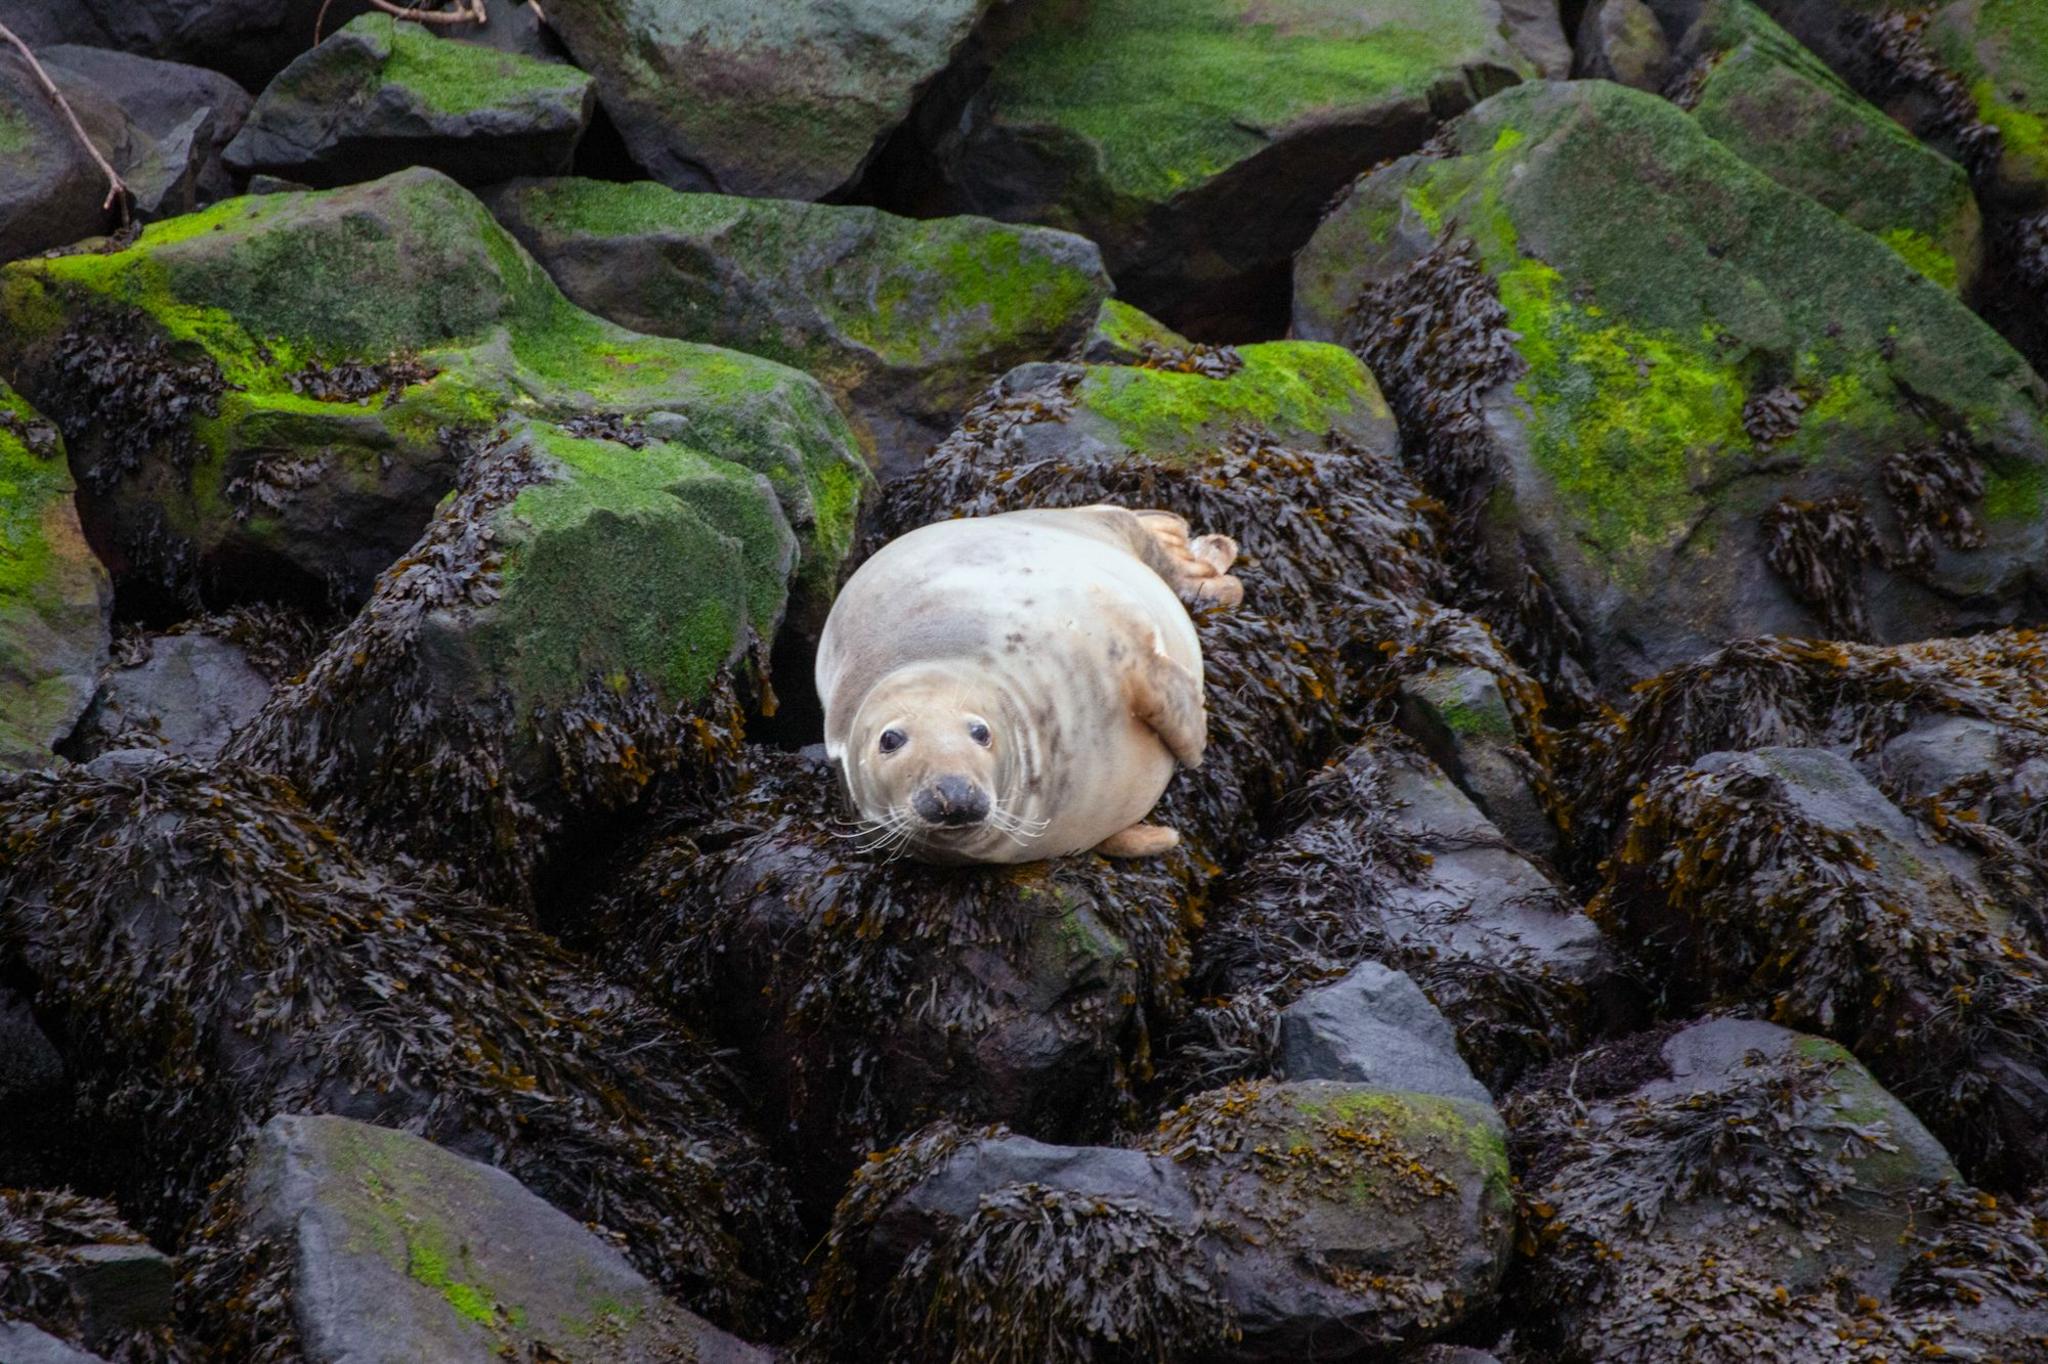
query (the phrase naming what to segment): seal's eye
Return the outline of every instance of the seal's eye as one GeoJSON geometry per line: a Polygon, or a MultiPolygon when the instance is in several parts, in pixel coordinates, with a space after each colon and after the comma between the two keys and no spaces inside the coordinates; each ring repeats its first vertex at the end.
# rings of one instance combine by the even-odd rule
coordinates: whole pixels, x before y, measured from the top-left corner
{"type": "Polygon", "coordinates": [[[902,747],[907,741],[907,736],[902,731],[891,728],[883,731],[879,738],[879,748],[882,753],[893,753],[902,747]]]}
{"type": "Polygon", "coordinates": [[[991,741],[991,733],[989,727],[979,720],[968,723],[968,731],[970,738],[980,746],[987,747],[991,741]]]}

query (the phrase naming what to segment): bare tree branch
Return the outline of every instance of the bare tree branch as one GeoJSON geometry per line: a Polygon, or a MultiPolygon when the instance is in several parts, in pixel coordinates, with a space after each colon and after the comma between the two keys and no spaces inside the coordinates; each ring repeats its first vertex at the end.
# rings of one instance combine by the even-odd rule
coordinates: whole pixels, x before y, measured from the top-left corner
{"type": "Polygon", "coordinates": [[[466,23],[487,24],[487,13],[483,0],[460,0],[455,10],[443,11],[404,7],[389,0],[368,0],[374,8],[397,18],[423,24],[448,25],[466,23]]]}
{"type": "Polygon", "coordinates": [[[82,126],[71,107],[30,48],[4,24],[0,24],[0,41],[5,41],[20,53],[50,98],[64,117],[79,142],[107,178],[110,188],[102,206],[104,211],[119,204],[122,226],[129,223],[129,188],[115,169],[100,152],[82,126]]]}

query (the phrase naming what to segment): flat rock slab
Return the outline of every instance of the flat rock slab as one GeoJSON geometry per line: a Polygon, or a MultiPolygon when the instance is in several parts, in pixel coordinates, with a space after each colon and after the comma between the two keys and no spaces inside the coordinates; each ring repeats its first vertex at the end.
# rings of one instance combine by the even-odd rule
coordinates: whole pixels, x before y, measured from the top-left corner
{"type": "Polygon", "coordinates": [[[711,1364],[764,1364],[771,1356],[715,1328],[664,1298],[613,1247],[503,1173],[408,1134],[336,1117],[283,1115],[263,1127],[252,1153],[245,1201],[255,1233],[270,1236],[294,1260],[295,1318],[309,1364],[501,1364],[507,1358],[554,1358],[573,1364],[648,1364],[681,1358],[711,1364]]]}

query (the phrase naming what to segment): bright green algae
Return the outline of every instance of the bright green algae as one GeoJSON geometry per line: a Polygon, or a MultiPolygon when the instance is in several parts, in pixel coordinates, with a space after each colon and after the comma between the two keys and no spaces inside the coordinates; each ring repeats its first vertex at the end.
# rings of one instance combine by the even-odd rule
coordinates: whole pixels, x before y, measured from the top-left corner
{"type": "Polygon", "coordinates": [[[1187,457],[1212,451],[1238,426],[1258,427],[1299,440],[1316,440],[1360,414],[1387,421],[1390,412],[1369,371],[1347,350],[1323,343],[1286,341],[1252,344],[1237,349],[1244,367],[1225,378],[1134,366],[1090,366],[1074,395],[1078,404],[1110,422],[1126,445],[1153,458],[1187,457]]]}
{"type": "Polygon", "coordinates": [[[1937,55],[1967,83],[1979,119],[1999,130],[2002,141],[1999,177],[2010,188],[2042,204],[2048,204],[2048,9],[2034,0],[1963,0],[1940,9],[1928,32],[1937,55]]]}
{"type": "Polygon", "coordinates": [[[365,14],[351,21],[343,31],[375,36],[390,52],[380,72],[381,83],[405,89],[424,109],[441,114],[462,115],[500,107],[534,96],[579,98],[591,79],[572,65],[540,61],[520,54],[440,38],[421,25],[378,14],[365,14]]]}
{"type": "Polygon", "coordinates": [[[1488,6],[1435,0],[1384,0],[1368,5],[1328,0],[1098,0],[1075,17],[1058,9],[999,63],[988,87],[999,117],[1012,124],[1043,124],[1084,137],[1100,149],[1102,177],[1117,193],[1157,201],[1204,182],[1269,145],[1259,128],[1276,129],[1331,111],[1423,94],[1467,63],[1491,54],[1508,63],[1488,6]]]}

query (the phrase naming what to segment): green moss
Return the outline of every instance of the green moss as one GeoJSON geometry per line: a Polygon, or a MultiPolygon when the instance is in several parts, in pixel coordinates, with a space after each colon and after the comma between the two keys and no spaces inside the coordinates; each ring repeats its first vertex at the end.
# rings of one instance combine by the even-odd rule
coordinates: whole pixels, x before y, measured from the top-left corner
{"type": "Polygon", "coordinates": [[[1136,359],[1150,345],[1168,349],[1182,349],[1189,344],[1188,339],[1142,311],[1118,299],[1112,298],[1102,301],[1089,341],[1090,347],[1098,345],[1127,358],[1136,359]]]}
{"type": "MultiPolygon", "coordinates": [[[[52,514],[64,515],[73,492],[72,476],[61,453],[49,458],[39,456],[5,425],[0,425],[0,601],[36,602],[60,562],[52,542],[52,514]]],[[[0,382],[0,416],[26,423],[40,420],[31,408],[0,382]]]]}
{"type": "Polygon", "coordinates": [[[452,1278],[448,1271],[446,1260],[437,1250],[421,1242],[411,1242],[408,1247],[408,1273],[415,1280],[439,1293],[459,1315],[486,1326],[493,1326],[496,1316],[489,1297],[475,1285],[452,1278]]]}
{"type": "Polygon", "coordinates": [[[15,156],[27,151],[36,139],[36,127],[26,116],[4,103],[0,103],[0,156],[15,156]]]}
{"type": "Polygon", "coordinates": [[[1955,292],[1961,282],[1956,258],[1926,234],[1909,227],[1896,227],[1880,233],[1880,238],[1917,271],[1948,291],[1955,292]]]}
{"type": "Polygon", "coordinates": [[[1939,56],[1967,80],[1981,120],[1999,129],[2003,139],[2001,177],[2028,186],[2037,193],[2048,190],[2048,11],[2033,0],[1979,0],[1978,4],[1951,6],[1937,17],[1931,28],[1939,56]]]}
{"type": "Polygon", "coordinates": [[[1988,521],[2005,523],[2017,522],[2026,523],[2038,522],[2048,510],[2048,468],[2019,466],[2015,467],[1994,467],[1987,472],[1981,511],[1988,521]]]}
{"type": "Polygon", "coordinates": [[[1437,710],[1445,725],[1455,736],[1514,738],[1512,723],[1503,708],[1468,704],[1456,698],[1447,698],[1437,702],[1437,710]]]}
{"type": "Polygon", "coordinates": [[[1303,119],[1421,95],[1485,55],[1509,65],[1487,6],[1396,0],[1366,6],[1333,4],[1326,0],[1098,0],[1074,18],[1070,10],[1057,10],[999,63],[990,84],[997,116],[1009,124],[1047,124],[1086,139],[1099,148],[1102,174],[1115,193],[1156,201],[1198,185],[1269,146],[1274,131],[1303,119]]]}
{"type": "Polygon", "coordinates": [[[1385,420],[1388,409],[1368,370],[1349,352],[1336,346],[1307,342],[1270,342],[1241,347],[1243,368],[1225,378],[1136,367],[1091,366],[1076,393],[1077,402],[1111,423],[1125,444],[1154,458],[1195,455],[1211,449],[1234,425],[1247,424],[1317,439],[1361,411],[1385,420]]]}
{"type": "Polygon", "coordinates": [[[382,83],[408,91],[423,109],[439,114],[460,115],[504,107],[537,97],[573,102],[580,100],[591,79],[575,67],[438,37],[421,25],[378,14],[365,14],[352,21],[346,29],[360,33],[373,33],[388,45],[390,54],[381,71],[382,83]]]}

